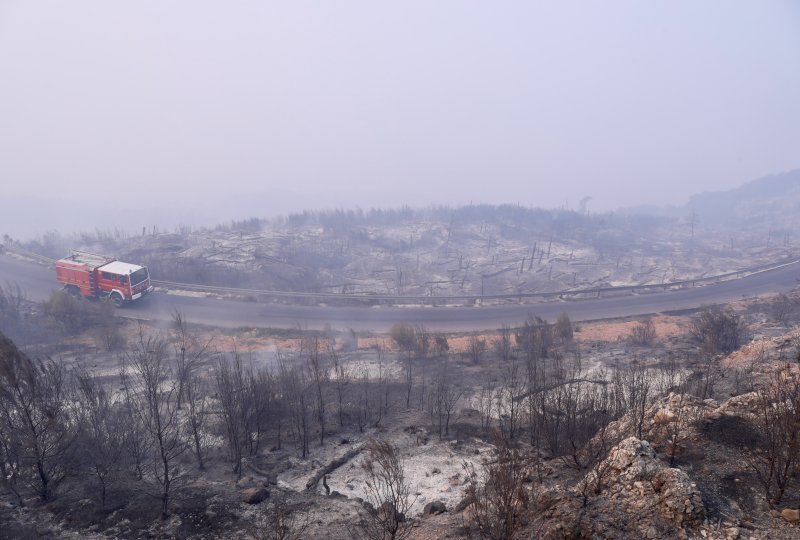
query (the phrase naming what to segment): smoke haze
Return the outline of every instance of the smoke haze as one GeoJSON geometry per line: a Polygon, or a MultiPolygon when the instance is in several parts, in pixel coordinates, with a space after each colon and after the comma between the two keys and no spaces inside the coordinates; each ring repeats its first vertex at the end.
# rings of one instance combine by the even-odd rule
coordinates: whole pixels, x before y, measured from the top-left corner
{"type": "Polygon", "coordinates": [[[63,230],[205,223],[314,208],[510,202],[545,207],[576,206],[589,195],[591,211],[634,205],[684,203],[693,193],[732,188],[754,178],[799,167],[800,110],[800,4],[793,2],[670,2],[536,3],[432,2],[373,3],[149,1],[122,4],[97,1],[0,1],[0,181],[3,205],[0,233],[36,234],[52,228],[63,230]]]}

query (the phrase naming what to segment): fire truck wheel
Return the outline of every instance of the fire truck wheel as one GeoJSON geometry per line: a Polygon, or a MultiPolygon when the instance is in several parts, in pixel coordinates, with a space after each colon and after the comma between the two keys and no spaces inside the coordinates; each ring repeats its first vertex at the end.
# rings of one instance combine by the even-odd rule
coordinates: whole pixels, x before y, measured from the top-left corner
{"type": "Polygon", "coordinates": [[[65,289],[65,292],[71,296],[75,298],[80,298],[81,294],[80,289],[76,286],[72,285],[68,285],[65,289]]]}
{"type": "Polygon", "coordinates": [[[113,293],[109,296],[111,301],[115,307],[122,307],[123,303],[123,298],[117,293],[113,293]]]}

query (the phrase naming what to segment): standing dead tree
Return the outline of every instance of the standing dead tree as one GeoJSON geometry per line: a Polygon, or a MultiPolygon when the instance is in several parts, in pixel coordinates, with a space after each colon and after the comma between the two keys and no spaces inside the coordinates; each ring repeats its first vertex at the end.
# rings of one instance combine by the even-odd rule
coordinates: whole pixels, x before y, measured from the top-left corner
{"type": "MultiPolygon", "coordinates": [[[[360,433],[363,431],[370,421],[375,404],[372,399],[371,385],[370,381],[368,368],[365,367],[359,370],[356,382],[357,386],[355,399],[356,403],[356,422],[360,433]]],[[[380,394],[378,394],[378,400],[377,407],[379,411],[381,407],[380,400],[380,394]]]]}
{"type": "Polygon", "coordinates": [[[518,435],[522,405],[521,400],[526,392],[526,386],[519,361],[512,357],[501,369],[501,382],[494,394],[496,400],[495,407],[499,420],[500,429],[509,440],[513,440],[518,435]]]}
{"type": "Polygon", "coordinates": [[[378,372],[375,382],[375,389],[377,406],[375,412],[376,413],[373,425],[377,427],[380,423],[384,415],[388,414],[390,385],[388,383],[387,370],[384,363],[384,359],[386,347],[383,342],[376,342],[373,346],[376,356],[378,372]]]}
{"type": "Polygon", "coordinates": [[[301,353],[305,358],[309,376],[309,380],[313,386],[313,391],[315,410],[319,428],[320,446],[324,445],[326,418],[326,401],[325,391],[329,377],[322,344],[318,337],[306,337],[301,342],[301,353]]]}
{"type": "Polygon", "coordinates": [[[652,419],[654,428],[663,437],[666,444],[670,467],[674,467],[678,456],[689,439],[691,432],[691,426],[698,416],[699,411],[697,406],[689,395],[682,393],[678,394],[669,394],[667,401],[669,405],[669,411],[658,414],[652,419]]]}
{"type": "MultiPolygon", "coordinates": [[[[412,388],[413,388],[413,370],[414,360],[423,360],[427,359],[431,343],[431,336],[424,326],[419,325],[413,326],[406,324],[396,324],[391,328],[390,335],[398,347],[404,354],[403,370],[404,374],[406,391],[406,408],[410,408],[412,388]]],[[[423,392],[420,396],[424,396],[424,387],[423,392]]]]}
{"type": "Polygon", "coordinates": [[[78,419],[70,412],[66,373],[62,364],[51,361],[33,360],[23,353],[4,335],[0,333],[0,427],[4,462],[2,471],[7,485],[14,491],[18,480],[34,489],[42,500],[50,499],[59,483],[64,479],[70,466],[78,419]]]}
{"type": "Polygon", "coordinates": [[[350,377],[342,361],[338,352],[335,348],[335,343],[331,340],[326,341],[326,350],[329,362],[333,367],[333,373],[335,384],[337,403],[337,412],[339,427],[344,427],[344,422],[345,402],[347,386],[350,377]]]}
{"type": "Polygon", "coordinates": [[[370,540],[402,539],[411,533],[411,524],[406,518],[415,500],[412,496],[412,490],[406,478],[404,464],[397,448],[387,441],[370,439],[365,446],[362,466],[367,474],[366,487],[367,500],[373,508],[362,522],[362,529],[370,540]]]}
{"type": "Polygon", "coordinates": [[[749,463],[763,487],[767,501],[771,507],[779,505],[786,492],[796,480],[800,467],[800,375],[788,366],[773,373],[766,385],[758,390],[758,427],[762,436],[759,446],[750,456],[749,463]]]}
{"type": "Polygon", "coordinates": [[[304,460],[309,452],[309,438],[310,424],[309,411],[310,407],[307,388],[306,370],[299,366],[292,365],[285,356],[278,354],[277,358],[278,366],[278,374],[282,397],[290,417],[290,425],[296,444],[301,450],[301,455],[304,460]]]}
{"type": "Polygon", "coordinates": [[[415,354],[417,359],[422,360],[427,360],[430,350],[432,338],[428,330],[422,325],[417,325],[414,327],[415,347],[415,354]]]}
{"type": "Polygon", "coordinates": [[[463,391],[457,383],[453,381],[454,375],[448,368],[446,361],[440,368],[437,376],[431,388],[428,403],[430,415],[435,426],[440,440],[446,435],[449,435],[449,428],[450,420],[457,406],[463,395],[463,391]]]}
{"type": "Polygon", "coordinates": [[[199,372],[201,365],[215,354],[212,350],[213,337],[205,341],[200,341],[197,336],[190,331],[188,322],[180,311],[176,310],[172,314],[172,337],[178,386],[177,406],[180,409],[184,401],[188,407],[186,414],[187,430],[191,439],[193,450],[199,469],[204,469],[203,452],[207,412],[208,382],[199,372]]]}
{"type": "Polygon", "coordinates": [[[213,337],[202,343],[189,329],[188,322],[180,311],[176,310],[172,312],[172,336],[175,358],[175,374],[179,384],[177,399],[178,408],[181,408],[186,386],[202,363],[212,354],[211,348],[213,341],[213,337]]]}
{"type": "Polygon", "coordinates": [[[612,384],[614,389],[615,409],[620,412],[629,411],[629,429],[639,439],[643,438],[643,429],[647,408],[652,402],[654,395],[655,380],[651,371],[641,361],[635,360],[626,366],[615,369],[612,375],[612,384]]]}
{"type": "Polygon", "coordinates": [[[413,365],[415,342],[416,341],[413,327],[405,324],[398,324],[391,327],[391,337],[398,347],[404,354],[403,373],[404,373],[406,392],[406,409],[410,408],[411,395],[413,384],[413,365]]]}
{"type": "Polygon", "coordinates": [[[531,460],[521,450],[510,445],[509,441],[501,437],[496,442],[498,455],[496,460],[486,462],[480,475],[472,465],[465,462],[463,466],[467,477],[467,499],[471,501],[470,509],[473,523],[481,537],[493,540],[508,540],[514,538],[521,525],[521,514],[528,505],[528,495],[524,483],[531,473],[531,460]]]}
{"type": "Polygon", "coordinates": [[[532,357],[538,359],[547,358],[552,350],[554,342],[554,335],[553,327],[540,317],[529,317],[518,330],[515,335],[515,339],[518,347],[527,357],[532,357]]]}
{"type": "Polygon", "coordinates": [[[510,327],[505,325],[500,328],[498,337],[492,342],[492,345],[496,355],[503,361],[508,361],[513,353],[512,333],[510,327]]]}
{"type": "Polygon", "coordinates": [[[75,375],[78,393],[79,413],[83,417],[82,426],[83,426],[80,451],[82,456],[81,462],[86,466],[97,481],[100,493],[101,508],[105,507],[107,488],[120,467],[120,460],[124,453],[125,436],[124,419],[124,410],[114,404],[111,394],[105,389],[97,378],[82,367],[77,367],[75,375]]]}
{"type": "Polygon", "coordinates": [[[205,469],[204,458],[207,437],[206,432],[208,413],[208,381],[197,374],[193,374],[184,385],[184,396],[187,407],[186,412],[186,422],[194,453],[200,470],[205,469]]]}
{"type": "Polygon", "coordinates": [[[123,447],[132,468],[133,475],[139,480],[144,480],[146,464],[152,443],[142,417],[138,410],[139,398],[133,394],[133,389],[128,384],[128,375],[126,370],[121,370],[120,381],[122,392],[122,399],[121,403],[124,422],[123,426],[124,432],[124,443],[123,447]]]}
{"type": "Polygon", "coordinates": [[[242,473],[242,458],[250,436],[250,404],[246,370],[241,355],[235,349],[231,358],[220,357],[215,368],[216,391],[220,404],[223,422],[231,460],[234,464],[233,471],[240,478],[242,473]]]}
{"type": "Polygon", "coordinates": [[[24,506],[24,500],[21,493],[19,484],[22,480],[24,470],[22,465],[20,448],[16,445],[14,440],[9,432],[5,431],[6,428],[4,423],[4,430],[0,430],[0,486],[10,494],[14,496],[20,506],[24,506]]]}
{"type": "Polygon", "coordinates": [[[248,372],[249,410],[249,417],[250,435],[247,439],[249,455],[253,456],[258,453],[262,441],[266,436],[271,428],[276,427],[278,432],[280,431],[280,419],[281,409],[277,395],[277,388],[275,375],[267,365],[255,369],[251,368],[248,372]]]}
{"type": "Polygon", "coordinates": [[[495,414],[496,409],[495,404],[497,400],[495,384],[490,379],[482,385],[479,393],[476,399],[481,421],[481,427],[484,432],[488,432],[495,414]]]}
{"type": "Polygon", "coordinates": [[[152,477],[160,487],[161,511],[163,517],[168,516],[170,499],[175,483],[182,475],[176,460],[189,448],[178,407],[177,398],[180,384],[175,377],[175,373],[170,364],[167,344],[160,336],[148,337],[140,330],[137,343],[127,354],[122,367],[122,378],[124,386],[129,388],[129,395],[133,401],[133,409],[141,420],[142,424],[152,443],[152,463],[150,470],[152,477]]]}
{"type": "Polygon", "coordinates": [[[544,405],[539,412],[542,425],[542,433],[554,455],[561,455],[566,463],[578,469],[582,469],[597,461],[598,449],[587,445],[612,419],[611,412],[611,398],[605,373],[601,371],[588,378],[578,355],[565,362],[556,354],[552,380],[541,391],[544,397],[542,401],[544,405]]]}

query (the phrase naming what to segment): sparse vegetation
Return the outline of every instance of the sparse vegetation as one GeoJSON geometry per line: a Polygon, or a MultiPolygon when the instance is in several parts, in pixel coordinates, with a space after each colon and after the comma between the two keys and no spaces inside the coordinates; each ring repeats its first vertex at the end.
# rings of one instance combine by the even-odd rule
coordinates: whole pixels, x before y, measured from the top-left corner
{"type": "Polygon", "coordinates": [[[573,338],[573,326],[569,316],[565,313],[561,313],[557,319],[554,328],[555,336],[563,343],[570,343],[573,338]]]}
{"type": "Polygon", "coordinates": [[[487,344],[485,339],[480,338],[476,336],[471,336],[469,339],[469,344],[468,349],[469,355],[473,363],[479,364],[483,356],[487,349],[487,344]]]}
{"type": "Polygon", "coordinates": [[[408,514],[414,499],[413,494],[405,474],[405,465],[396,447],[389,442],[375,439],[371,439],[367,442],[362,467],[367,472],[366,487],[369,502],[372,508],[368,511],[362,524],[363,532],[372,540],[383,540],[388,539],[397,540],[408,537],[411,531],[411,523],[408,514]]]}
{"type": "Polygon", "coordinates": [[[41,305],[45,313],[68,334],[76,334],[84,330],[94,327],[106,327],[113,322],[113,306],[106,302],[93,302],[80,298],[74,297],[61,290],[52,292],[49,299],[41,305]]]}
{"type": "Polygon", "coordinates": [[[771,303],[771,311],[774,318],[785,327],[789,326],[791,322],[797,321],[800,316],[800,296],[794,295],[781,294],[771,303]]]}
{"type": "Polygon", "coordinates": [[[657,338],[654,322],[649,317],[644,320],[636,324],[631,330],[629,338],[632,344],[642,346],[652,346],[657,338]]]}
{"type": "Polygon", "coordinates": [[[703,351],[708,354],[729,353],[739,348],[745,339],[747,328],[741,316],[728,307],[724,309],[718,306],[707,306],[702,309],[699,314],[692,322],[692,332],[694,337],[701,345],[703,351]]]}

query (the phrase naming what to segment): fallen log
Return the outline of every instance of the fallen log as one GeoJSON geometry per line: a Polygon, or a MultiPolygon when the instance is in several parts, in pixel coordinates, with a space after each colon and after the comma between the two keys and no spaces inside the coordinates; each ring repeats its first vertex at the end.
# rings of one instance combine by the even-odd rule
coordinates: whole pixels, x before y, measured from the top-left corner
{"type": "Polygon", "coordinates": [[[313,491],[322,478],[335,470],[360,453],[363,448],[363,444],[351,449],[347,452],[318,470],[308,481],[306,485],[306,491],[313,491]]]}

